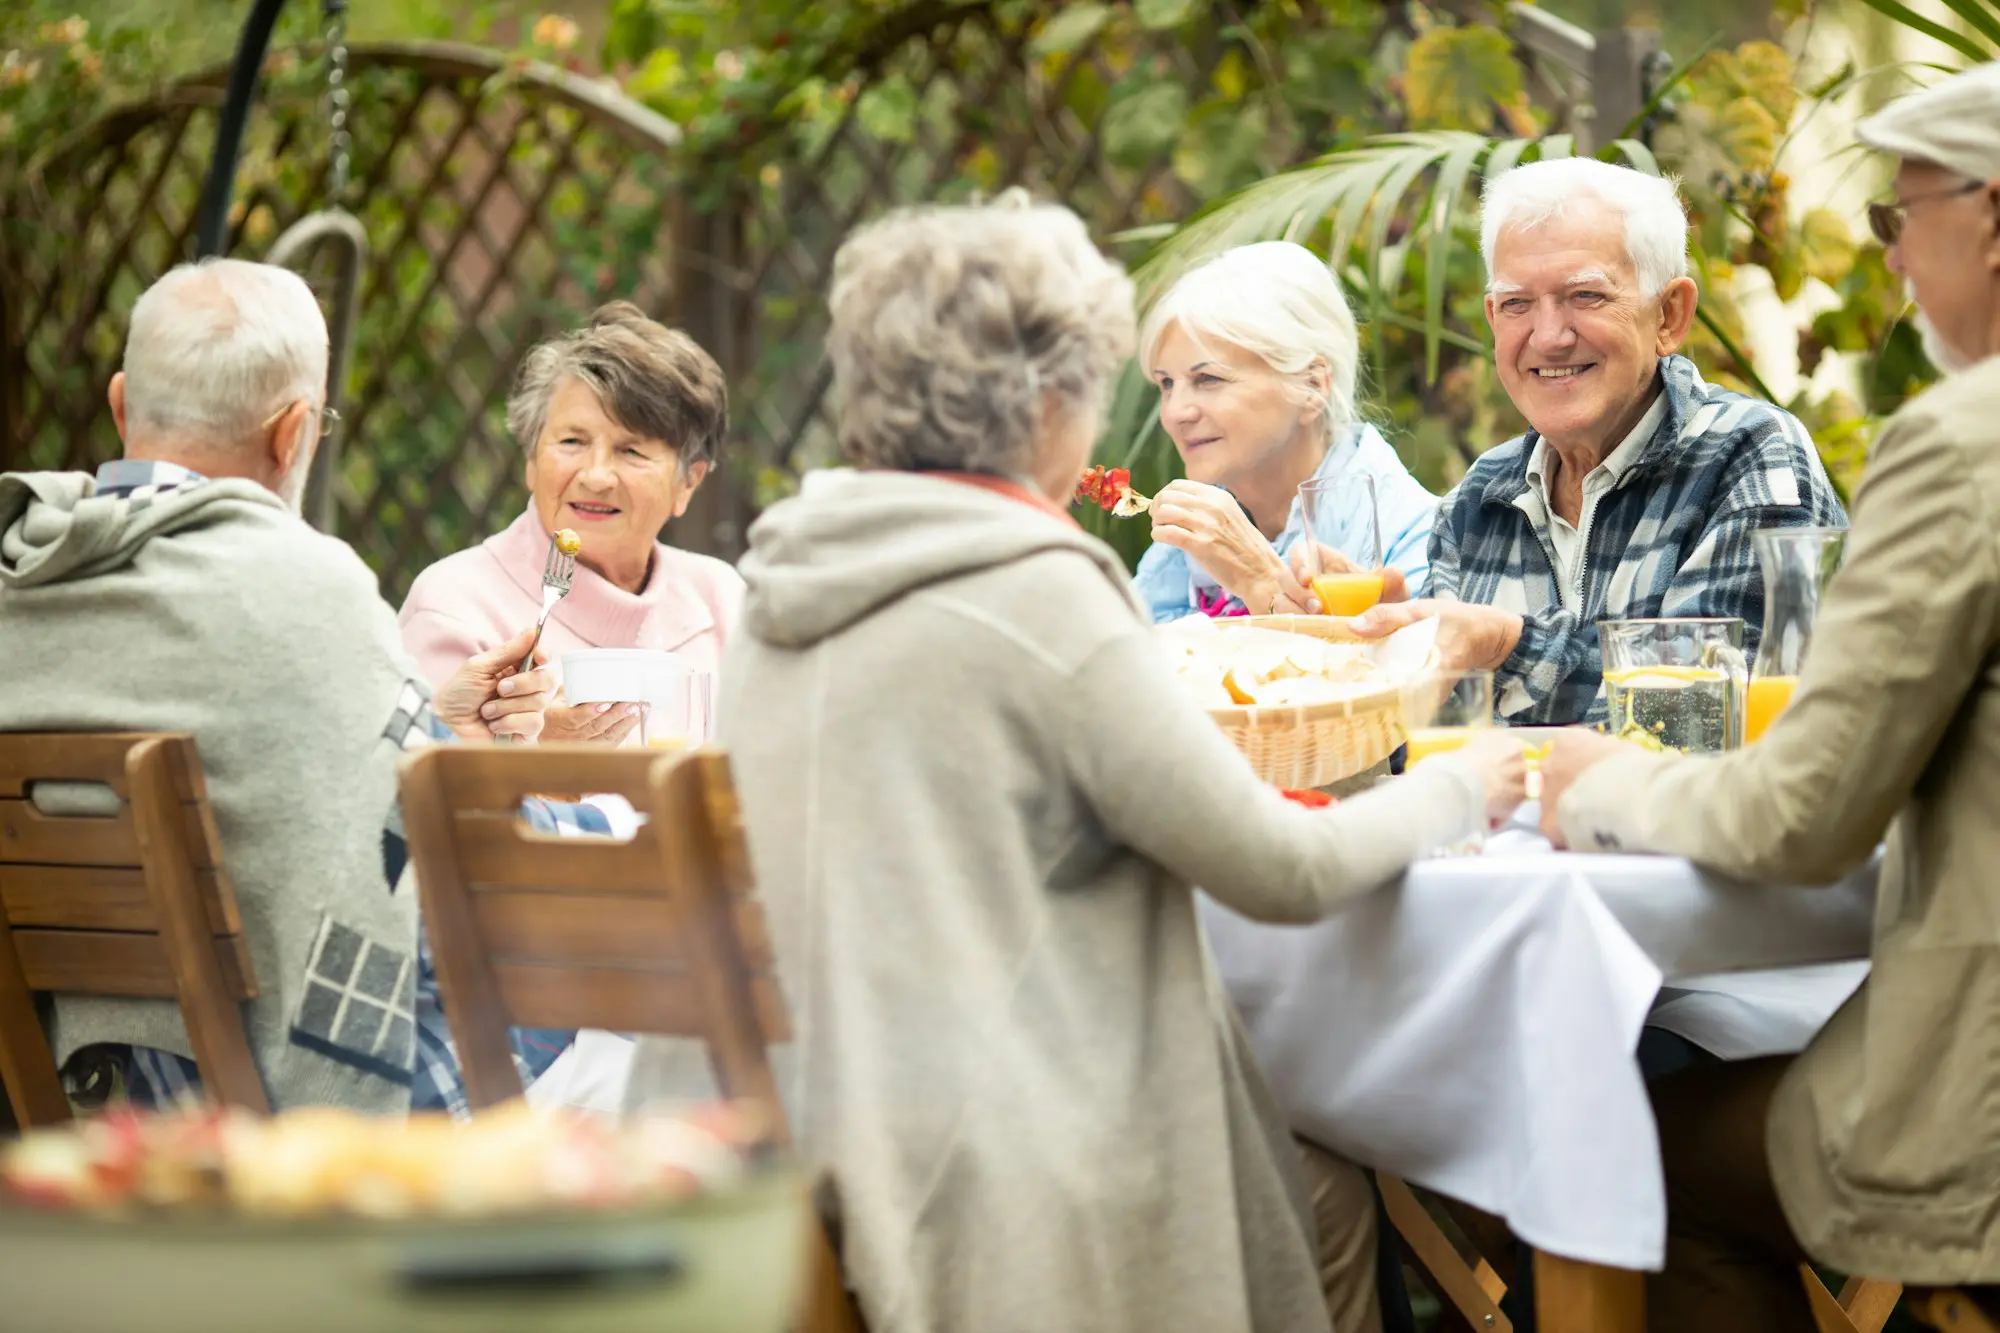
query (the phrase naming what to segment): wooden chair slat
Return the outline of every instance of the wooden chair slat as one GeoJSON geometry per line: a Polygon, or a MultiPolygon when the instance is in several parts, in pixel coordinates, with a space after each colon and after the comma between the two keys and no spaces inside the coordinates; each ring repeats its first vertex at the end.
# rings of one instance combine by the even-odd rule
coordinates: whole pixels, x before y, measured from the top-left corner
{"type": "MultiPolygon", "coordinates": [[[[44,813],[28,799],[0,797],[0,863],[138,867],[142,862],[131,806],[123,806],[117,816],[93,817],[52,816],[44,813]]],[[[189,848],[197,869],[213,869],[215,864],[210,849],[212,828],[205,806],[176,802],[172,808],[186,825],[189,848]]]]}
{"type": "MultiPolygon", "coordinates": [[[[0,864],[0,906],[16,927],[156,932],[159,922],[140,867],[84,867],[0,864]]],[[[221,893],[214,870],[197,871],[197,884],[213,933],[223,936],[241,934],[242,927],[234,895],[221,893]]]]}
{"type": "MultiPolygon", "coordinates": [[[[175,978],[164,946],[158,934],[60,930],[16,929],[12,936],[29,989],[67,994],[170,999],[178,998],[175,978]]],[[[247,949],[239,936],[224,956],[222,972],[226,993],[236,1000],[255,998],[257,991],[247,949]]]]}
{"type": "Polygon", "coordinates": [[[136,833],[127,805],[114,817],[52,817],[44,814],[26,799],[0,798],[0,862],[82,866],[137,867],[142,863],[136,833]]]}
{"type": "Polygon", "coordinates": [[[630,843],[615,843],[608,840],[521,834],[510,821],[482,815],[455,819],[457,850],[465,883],[472,887],[564,888],[597,894],[620,892],[646,893],[657,888],[657,841],[645,830],[630,843]]]}
{"type": "Polygon", "coordinates": [[[1470,1267],[1438,1223],[1430,1216],[1405,1180],[1379,1171],[1374,1178],[1388,1217],[1406,1247],[1406,1252],[1435,1291],[1451,1303],[1471,1328],[1511,1333],[1511,1321],[1498,1305],[1505,1290],[1497,1274],[1481,1260],[1477,1271],[1470,1267]]]}
{"type": "Polygon", "coordinates": [[[502,766],[453,766],[446,777],[446,796],[455,810],[504,812],[511,815],[525,797],[539,795],[572,800],[587,794],[609,793],[624,796],[636,809],[645,810],[650,799],[649,772],[659,752],[639,749],[606,751],[602,746],[550,744],[535,748],[536,761],[531,770],[502,766]]]}
{"type": "MultiPolygon", "coordinates": [[[[0,797],[22,798],[33,781],[97,781],[110,786],[125,802],[131,799],[125,760],[134,745],[156,733],[10,733],[0,751],[0,797]]],[[[184,803],[208,800],[200,767],[177,760],[169,770],[175,800],[184,803]]]]}
{"type": "MultiPolygon", "coordinates": [[[[494,956],[512,961],[577,966],[637,965],[658,970],[673,964],[687,930],[665,903],[631,894],[597,894],[590,890],[486,888],[474,890],[470,899],[487,946],[494,956]]],[[[758,974],[773,972],[775,959],[760,904],[748,896],[732,898],[731,909],[748,964],[758,974]]]]}
{"type": "MultiPolygon", "coordinates": [[[[593,969],[581,980],[577,966],[526,963],[494,958],[493,967],[499,993],[514,1024],[558,1028],[584,1027],[700,1039],[709,1031],[695,983],[682,971],[593,969]]],[[[761,1029],[775,1034],[768,1040],[779,1041],[790,1039],[783,997],[773,978],[762,977],[753,982],[755,1012],[761,1029]]]]}

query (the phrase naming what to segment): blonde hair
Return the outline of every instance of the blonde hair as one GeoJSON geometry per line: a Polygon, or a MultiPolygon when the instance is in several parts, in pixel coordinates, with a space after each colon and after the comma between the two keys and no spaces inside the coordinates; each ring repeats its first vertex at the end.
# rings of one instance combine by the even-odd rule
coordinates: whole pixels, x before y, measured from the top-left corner
{"type": "Polygon", "coordinates": [[[1198,346],[1210,339],[1234,344],[1253,354],[1286,379],[1299,401],[1321,403],[1328,433],[1355,419],[1359,352],[1356,322],[1329,267],[1303,245],[1272,240],[1224,250],[1183,275],[1149,311],[1141,333],[1142,363],[1150,372],[1168,328],[1177,324],[1198,346]],[[1313,387],[1309,373],[1315,362],[1325,365],[1328,385],[1323,394],[1313,387]]]}
{"type": "Polygon", "coordinates": [[[1079,217],[1060,205],[1032,204],[1017,190],[990,205],[911,207],[858,230],[843,244],[835,258],[828,349],[841,402],[839,438],[844,456],[862,466],[915,470],[960,470],[1018,476],[1030,472],[1050,401],[1059,414],[1101,416],[1110,383],[1133,346],[1132,286],[1121,268],[1098,253],[1079,217]]]}

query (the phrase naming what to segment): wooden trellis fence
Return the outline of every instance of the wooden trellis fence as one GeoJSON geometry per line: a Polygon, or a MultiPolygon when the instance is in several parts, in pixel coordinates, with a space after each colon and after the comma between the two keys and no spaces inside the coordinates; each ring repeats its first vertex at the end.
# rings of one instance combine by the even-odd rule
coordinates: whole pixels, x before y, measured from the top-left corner
{"type": "MultiPolygon", "coordinates": [[[[1111,91],[1143,60],[1153,84],[1178,84],[1190,103],[1208,95],[1234,40],[1220,21],[1204,34],[1166,33],[1136,52],[1088,43],[1057,57],[1032,52],[1035,5],[942,5],[857,55],[838,115],[768,129],[749,156],[710,166],[684,156],[674,127],[605,86],[463,46],[356,46],[351,59],[354,95],[352,208],[371,237],[335,490],[337,524],[398,600],[419,569],[505,525],[523,502],[520,453],[504,431],[504,397],[527,346],[615,295],[683,325],[722,362],[733,392],[730,454],[671,537],[683,546],[734,556],[753,513],[800,468],[826,460],[833,450],[823,303],[835,249],[857,222],[900,204],[1017,184],[1075,207],[1099,236],[1185,218],[1197,201],[1173,167],[1174,143],[1114,144],[1105,137],[1111,91]],[[870,90],[894,88],[909,113],[887,124],[867,114],[870,90]]],[[[137,293],[191,250],[195,211],[225,77],[217,71],[94,126],[0,205],[0,467],[89,467],[118,449],[103,397],[137,293]]],[[[257,258],[290,222],[322,204],[328,150],[308,80],[266,94],[246,137],[228,250],[257,258]]]]}

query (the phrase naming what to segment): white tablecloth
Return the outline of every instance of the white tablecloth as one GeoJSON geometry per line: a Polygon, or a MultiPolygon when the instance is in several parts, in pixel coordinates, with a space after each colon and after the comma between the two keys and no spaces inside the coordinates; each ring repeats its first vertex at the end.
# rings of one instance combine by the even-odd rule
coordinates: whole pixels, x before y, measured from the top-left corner
{"type": "Polygon", "coordinates": [[[1204,900],[1203,917],[1219,966],[1266,1072],[1299,1133],[1361,1163],[1400,1175],[1506,1218],[1523,1240],[1555,1254],[1628,1268],[1657,1270],[1663,1261],[1665,1209],[1657,1136],[1633,1053],[1663,980],[1675,981],[1660,1022],[1730,1057],[1797,1049],[1858,983],[1866,963],[1800,968],[1866,957],[1875,877],[1873,866],[1832,889],[1755,888],[1717,883],[1682,859],[1562,854],[1519,830],[1495,838],[1483,856],[1424,861],[1399,886],[1360,901],[1329,920],[1301,928],[1256,924],[1204,900]]]}

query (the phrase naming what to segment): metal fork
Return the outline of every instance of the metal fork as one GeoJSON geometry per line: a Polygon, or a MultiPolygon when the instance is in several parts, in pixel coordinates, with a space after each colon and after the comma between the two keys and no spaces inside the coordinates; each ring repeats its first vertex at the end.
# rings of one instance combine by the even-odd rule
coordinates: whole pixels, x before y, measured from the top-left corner
{"type": "Polygon", "coordinates": [[[563,552],[553,536],[543,576],[542,606],[532,643],[518,670],[524,673],[531,669],[540,638],[552,609],[572,588],[577,555],[563,552]]]}

